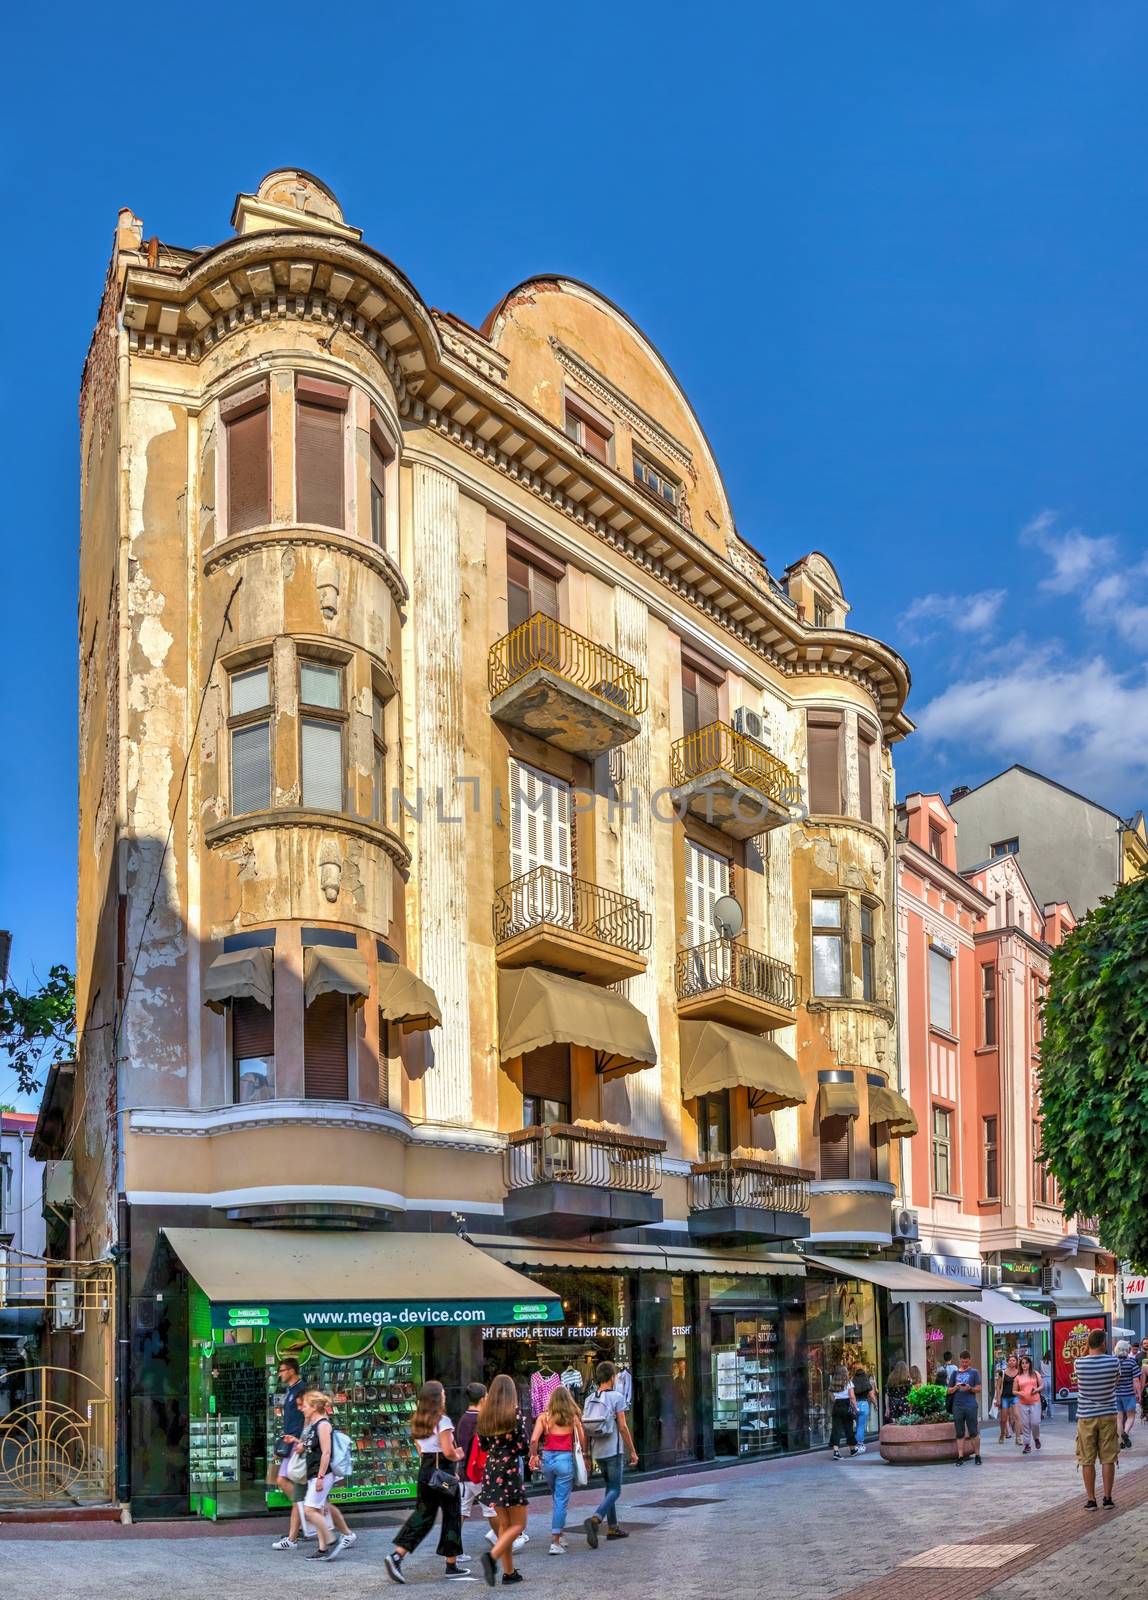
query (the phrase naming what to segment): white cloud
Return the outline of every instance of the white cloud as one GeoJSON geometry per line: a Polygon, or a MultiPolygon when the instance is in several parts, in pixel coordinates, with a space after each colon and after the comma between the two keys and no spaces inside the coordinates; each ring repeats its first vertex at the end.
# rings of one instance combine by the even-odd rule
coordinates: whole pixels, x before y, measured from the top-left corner
{"type": "Polygon", "coordinates": [[[916,717],[920,736],[934,745],[958,743],[1004,764],[1018,761],[1126,812],[1143,804],[1148,775],[1148,667],[1120,675],[1101,657],[1071,661],[1048,654],[1024,660],[1006,672],[955,682],[926,704],[916,717]]]}
{"type": "Polygon", "coordinates": [[[1008,594],[1005,589],[990,589],[963,595],[930,593],[913,600],[901,618],[902,626],[908,630],[911,637],[919,639],[930,622],[945,623],[963,633],[982,633],[992,627],[1008,594]]]}
{"type": "Polygon", "coordinates": [[[1117,558],[1117,543],[1111,536],[1093,537],[1086,535],[1077,527],[1057,529],[1058,513],[1046,508],[1021,529],[1020,543],[1037,546],[1053,565],[1040,582],[1041,589],[1052,594],[1069,594],[1090,588],[1097,575],[1111,565],[1117,558]]]}

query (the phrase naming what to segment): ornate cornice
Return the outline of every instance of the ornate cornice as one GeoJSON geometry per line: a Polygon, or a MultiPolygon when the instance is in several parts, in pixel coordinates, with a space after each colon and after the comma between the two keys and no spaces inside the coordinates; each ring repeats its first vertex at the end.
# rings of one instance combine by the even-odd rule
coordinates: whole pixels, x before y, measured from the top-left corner
{"type": "Polygon", "coordinates": [[[359,560],[372,569],[388,586],[397,606],[402,607],[409,600],[409,590],[401,571],[391,557],[379,548],[353,536],[327,528],[296,525],[288,527],[270,527],[248,530],[228,538],[211,548],[204,559],[204,574],[208,575],[242,557],[269,547],[292,546],[309,546],[332,551],[359,560]]]}
{"type": "Polygon", "coordinates": [[[693,456],[688,447],[668,431],[588,362],[552,335],[548,341],[559,363],[568,373],[626,420],[634,430],[659,452],[688,470],[692,467],[693,456]]]}

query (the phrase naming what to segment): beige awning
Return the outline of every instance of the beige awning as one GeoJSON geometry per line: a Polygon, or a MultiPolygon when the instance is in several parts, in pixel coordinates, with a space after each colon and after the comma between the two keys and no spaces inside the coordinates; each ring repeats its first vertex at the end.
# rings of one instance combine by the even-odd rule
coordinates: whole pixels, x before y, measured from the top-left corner
{"type": "Polygon", "coordinates": [[[806,1103],[806,1092],[795,1059],[772,1040],[712,1021],[682,1021],[679,1026],[681,1057],[682,1098],[688,1099],[741,1086],[747,1088],[756,1098],[755,1109],[763,1111],[806,1103]]]}
{"type": "Polygon", "coordinates": [[[652,1271],[677,1273],[694,1272],[715,1275],[773,1275],[805,1277],[805,1263],[799,1255],[780,1252],[748,1251],[725,1254],[709,1251],[665,1248],[653,1245],[589,1248],[542,1240],[524,1240],[511,1243],[501,1236],[476,1236],[474,1242],[498,1260],[512,1266],[533,1269],[572,1269],[592,1271],[652,1271]]]}
{"type": "Polygon", "coordinates": [[[869,1120],[871,1124],[888,1123],[890,1136],[896,1138],[913,1137],[918,1131],[917,1118],[908,1102],[897,1092],[889,1088],[870,1086],[868,1091],[869,1109],[869,1120]]]}
{"type": "Polygon", "coordinates": [[[209,1008],[222,1013],[230,1002],[240,998],[252,998],[268,1009],[273,1009],[273,948],[266,946],[222,953],[211,961],[204,978],[204,1001],[209,1008]]]}
{"type": "Polygon", "coordinates": [[[500,1059],[505,1061],[557,1042],[585,1046],[597,1052],[599,1070],[604,1079],[616,1078],[657,1063],[657,1055],[646,1017],[623,995],[579,980],[531,966],[499,972],[500,1059]]]}
{"type": "Polygon", "coordinates": [[[164,1228],[164,1232],[177,1255],[211,1303],[273,1306],[276,1302],[405,1301],[429,1308],[431,1316],[412,1315],[410,1322],[436,1321],[435,1302],[503,1301],[552,1302],[558,1297],[452,1233],[393,1233],[214,1228],[164,1228]]]}
{"type": "Polygon", "coordinates": [[[962,1285],[956,1280],[924,1271],[897,1261],[875,1258],[836,1258],[805,1254],[806,1267],[818,1267],[844,1278],[868,1282],[888,1290],[894,1303],[917,1303],[923,1301],[941,1304],[958,1301],[979,1299],[982,1292],[980,1285],[962,1285]]]}
{"type": "Polygon", "coordinates": [[[436,997],[430,986],[401,964],[380,962],[377,969],[378,999],[380,1014],[385,1020],[401,1024],[405,1033],[441,1026],[441,1011],[436,997]]]}
{"type": "Polygon", "coordinates": [[[326,945],[313,945],[304,948],[304,998],[306,1006],[310,1006],[319,995],[331,992],[347,995],[355,1006],[363,1004],[371,989],[367,962],[356,950],[326,945]]]}
{"type": "Polygon", "coordinates": [[[841,1082],[839,1083],[822,1083],[819,1087],[819,1118],[826,1118],[836,1116],[856,1118],[860,1115],[860,1098],[856,1084],[841,1082]]]}

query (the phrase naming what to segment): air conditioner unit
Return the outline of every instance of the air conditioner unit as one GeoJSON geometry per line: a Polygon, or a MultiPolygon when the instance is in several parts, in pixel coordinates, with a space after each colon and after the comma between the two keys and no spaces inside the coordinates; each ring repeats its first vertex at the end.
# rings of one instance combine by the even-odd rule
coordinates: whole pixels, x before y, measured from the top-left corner
{"type": "Polygon", "coordinates": [[[73,1163],[72,1160],[55,1160],[45,1162],[44,1179],[44,1206],[70,1210],[74,1202],[73,1163]]]}
{"type": "Polygon", "coordinates": [[[902,1241],[915,1241],[919,1239],[919,1223],[917,1211],[902,1207],[894,1207],[892,1217],[892,1234],[894,1239],[902,1241]]]}
{"type": "Polygon", "coordinates": [[[765,744],[768,731],[767,718],[762,714],[748,707],[743,706],[735,709],[733,716],[734,730],[760,744],[765,744]]]}
{"type": "Polygon", "coordinates": [[[1061,1274],[1060,1269],[1054,1266],[1044,1266],[1040,1272],[1040,1288],[1043,1293],[1050,1293],[1061,1286],[1061,1274]]]}
{"type": "Polygon", "coordinates": [[[55,1331],[77,1330],[80,1326],[81,1318],[77,1303],[76,1282],[72,1279],[60,1279],[51,1286],[52,1309],[52,1326],[55,1331]]]}
{"type": "Polygon", "coordinates": [[[983,1263],[981,1276],[982,1286],[987,1287],[995,1287],[1000,1285],[1002,1281],[1002,1271],[999,1265],[987,1263],[983,1263]]]}

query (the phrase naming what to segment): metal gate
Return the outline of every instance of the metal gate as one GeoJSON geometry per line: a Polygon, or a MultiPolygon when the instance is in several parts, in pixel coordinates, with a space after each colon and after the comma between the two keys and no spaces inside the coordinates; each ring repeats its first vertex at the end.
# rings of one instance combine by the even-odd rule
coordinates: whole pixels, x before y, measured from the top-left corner
{"type": "Polygon", "coordinates": [[[15,1336],[26,1351],[23,1364],[0,1368],[0,1508],[98,1504],[114,1499],[114,1423],[110,1384],[112,1353],[113,1268],[106,1263],[58,1261],[0,1251],[0,1327],[9,1343],[15,1336]]]}

